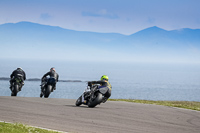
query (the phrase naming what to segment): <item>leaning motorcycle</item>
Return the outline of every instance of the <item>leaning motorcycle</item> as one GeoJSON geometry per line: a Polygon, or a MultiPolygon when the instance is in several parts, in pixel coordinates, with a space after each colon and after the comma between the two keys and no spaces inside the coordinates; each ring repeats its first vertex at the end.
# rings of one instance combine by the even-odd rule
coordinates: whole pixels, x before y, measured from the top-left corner
{"type": "Polygon", "coordinates": [[[48,98],[51,92],[53,92],[53,86],[55,86],[56,82],[55,78],[47,78],[47,80],[46,78],[44,82],[42,82],[41,87],[43,88],[42,91],[42,92],[44,96],[44,98],[48,98]]]}
{"type": "Polygon", "coordinates": [[[21,90],[23,83],[21,79],[21,77],[17,77],[13,79],[15,80],[12,81],[11,88],[11,92],[12,90],[11,95],[12,96],[17,96],[17,94],[20,90],[21,92],[21,90]]]}
{"type": "Polygon", "coordinates": [[[87,105],[87,106],[92,108],[103,102],[104,102],[105,96],[104,98],[105,93],[109,90],[108,89],[107,87],[100,88],[99,85],[93,85],[91,86],[87,86],[87,87],[84,92],[77,100],[75,104],[77,105],[75,106],[80,106],[82,104],[87,105]]]}

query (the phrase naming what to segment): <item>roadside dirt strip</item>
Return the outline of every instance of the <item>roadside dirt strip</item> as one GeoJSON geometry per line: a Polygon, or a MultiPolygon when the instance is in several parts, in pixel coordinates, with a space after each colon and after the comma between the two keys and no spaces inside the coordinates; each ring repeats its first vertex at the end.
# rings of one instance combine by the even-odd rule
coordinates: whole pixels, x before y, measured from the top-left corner
{"type": "Polygon", "coordinates": [[[148,133],[200,133],[200,112],[191,110],[174,108],[162,106],[154,105],[143,104],[123,102],[119,102],[109,101],[94,108],[89,108],[86,106],[75,107],[75,99],[56,99],[50,98],[46,99],[42,98],[12,97],[0,96],[0,121],[11,122],[17,122],[22,123],[28,125],[41,127],[56,130],[67,132],[78,133],[148,133]]]}

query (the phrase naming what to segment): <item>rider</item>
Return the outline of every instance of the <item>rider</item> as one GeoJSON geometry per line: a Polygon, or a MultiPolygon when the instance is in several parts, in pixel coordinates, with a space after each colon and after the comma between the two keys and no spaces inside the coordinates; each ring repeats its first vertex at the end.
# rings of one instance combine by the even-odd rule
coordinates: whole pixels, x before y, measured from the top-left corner
{"type": "MultiPolygon", "coordinates": [[[[43,75],[41,82],[42,80],[42,85],[45,81],[46,83],[46,79],[48,79],[45,77],[50,76],[50,78],[54,78],[57,83],[58,81],[59,75],[57,74],[55,69],[53,66],[50,70],[50,71],[45,74],[44,73],[44,77],[43,75]]],[[[41,85],[41,92],[40,97],[44,96],[43,95],[42,91],[43,92],[42,90],[45,89],[43,88],[45,87],[41,85]]],[[[52,88],[53,88],[52,91],[55,90],[56,90],[56,83],[55,83],[52,88]]]]}
{"type": "MultiPolygon", "coordinates": [[[[20,82],[23,87],[24,84],[24,80],[26,80],[26,75],[24,71],[23,71],[21,67],[18,68],[12,72],[12,74],[10,76],[11,80],[10,78],[10,89],[12,89],[12,85],[16,78],[20,79],[20,82]]],[[[19,91],[21,91],[21,88],[19,88],[19,91]]]]}
{"type": "Polygon", "coordinates": [[[103,102],[104,104],[111,95],[111,91],[112,87],[110,83],[108,82],[108,78],[109,79],[107,75],[103,75],[101,78],[101,80],[97,81],[90,81],[88,82],[88,86],[92,87],[90,86],[93,84],[100,84],[99,88],[105,88],[103,87],[108,88],[107,93],[106,91],[105,96],[103,102]]]}

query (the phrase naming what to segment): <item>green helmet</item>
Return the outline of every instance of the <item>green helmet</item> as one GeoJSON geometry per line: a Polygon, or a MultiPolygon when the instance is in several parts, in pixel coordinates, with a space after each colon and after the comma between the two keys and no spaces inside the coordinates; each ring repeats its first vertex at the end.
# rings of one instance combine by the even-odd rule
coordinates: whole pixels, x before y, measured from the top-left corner
{"type": "Polygon", "coordinates": [[[109,79],[107,75],[103,75],[101,78],[101,80],[107,80],[108,82],[108,78],[109,79]]]}

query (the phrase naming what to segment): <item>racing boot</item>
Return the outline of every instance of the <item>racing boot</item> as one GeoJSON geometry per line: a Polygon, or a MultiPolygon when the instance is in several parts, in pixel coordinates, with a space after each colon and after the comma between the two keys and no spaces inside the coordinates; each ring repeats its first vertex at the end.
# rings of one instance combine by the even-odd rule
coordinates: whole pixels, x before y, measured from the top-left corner
{"type": "Polygon", "coordinates": [[[102,101],[102,103],[104,103],[109,99],[105,97],[104,97],[102,101]]]}
{"type": "Polygon", "coordinates": [[[55,89],[56,91],[56,86],[54,85],[53,84],[51,91],[52,93],[55,89]]]}

